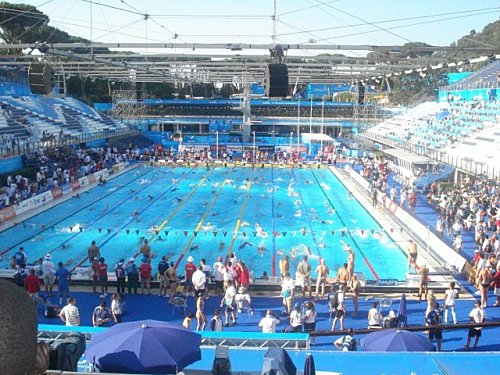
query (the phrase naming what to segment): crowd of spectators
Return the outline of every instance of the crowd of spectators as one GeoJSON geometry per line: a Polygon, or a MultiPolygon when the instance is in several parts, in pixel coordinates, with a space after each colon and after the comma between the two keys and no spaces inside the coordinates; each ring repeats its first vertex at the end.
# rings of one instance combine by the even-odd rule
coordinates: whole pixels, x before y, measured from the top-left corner
{"type": "Polygon", "coordinates": [[[57,187],[68,184],[74,180],[93,173],[105,168],[109,168],[113,165],[120,162],[141,159],[141,151],[137,148],[128,148],[120,151],[117,147],[84,148],[69,146],[55,148],[41,149],[25,156],[25,164],[34,170],[33,176],[24,176],[20,174],[7,176],[4,186],[0,188],[0,209],[8,206],[17,204],[23,200],[57,187]]]}

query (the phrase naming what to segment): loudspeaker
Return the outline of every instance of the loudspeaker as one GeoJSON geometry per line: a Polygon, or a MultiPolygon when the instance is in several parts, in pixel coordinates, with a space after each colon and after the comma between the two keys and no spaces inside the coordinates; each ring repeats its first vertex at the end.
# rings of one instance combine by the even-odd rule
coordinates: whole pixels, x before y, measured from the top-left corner
{"type": "Polygon", "coordinates": [[[365,87],[362,82],[358,82],[358,104],[361,105],[365,104],[365,87]]]}
{"type": "Polygon", "coordinates": [[[30,63],[28,74],[28,83],[32,94],[49,94],[53,90],[55,78],[54,77],[54,69],[49,65],[43,62],[30,63]]]}
{"type": "Polygon", "coordinates": [[[286,97],[288,94],[288,86],[289,82],[288,75],[288,69],[286,64],[268,64],[266,70],[265,79],[265,83],[266,95],[269,97],[286,97]]]}

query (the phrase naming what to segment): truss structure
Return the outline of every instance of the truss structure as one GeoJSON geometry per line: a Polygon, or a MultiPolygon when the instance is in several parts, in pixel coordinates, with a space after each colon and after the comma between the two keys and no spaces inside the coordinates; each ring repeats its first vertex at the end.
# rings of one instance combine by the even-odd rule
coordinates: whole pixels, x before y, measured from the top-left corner
{"type": "MultiPolygon", "coordinates": [[[[244,76],[253,82],[264,83],[265,66],[270,62],[269,49],[273,48],[273,44],[242,44],[220,43],[207,44],[195,43],[56,43],[51,45],[41,44],[0,44],[1,65],[6,66],[27,67],[34,59],[40,59],[39,50],[45,60],[52,63],[58,75],[65,78],[75,75],[86,77],[138,82],[209,83],[230,83],[244,85],[244,76]],[[13,56],[1,51],[14,50],[35,52],[29,53],[13,56]],[[144,50],[151,51],[147,54],[136,52],[144,50]]],[[[465,48],[449,47],[423,47],[352,45],[293,44],[282,46],[286,56],[290,82],[305,83],[348,83],[353,81],[406,73],[414,71],[420,72],[430,69],[446,67],[449,62],[445,58],[427,57],[412,58],[406,57],[409,52],[416,53],[443,51],[475,52],[495,58],[500,58],[500,47],[465,48]],[[351,57],[340,55],[343,51],[356,51],[373,52],[366,57],[351,57]],[[311,52],[318,54],[311,57],[311,52]]]]}

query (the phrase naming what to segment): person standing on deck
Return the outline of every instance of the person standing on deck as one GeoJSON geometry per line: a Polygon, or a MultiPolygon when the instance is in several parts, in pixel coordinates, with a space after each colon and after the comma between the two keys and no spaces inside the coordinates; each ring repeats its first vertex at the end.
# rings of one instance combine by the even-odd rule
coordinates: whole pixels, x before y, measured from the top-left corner
{"type": "Polygon", "coordinates": [[[139,253],[144,255],[143,256],[143,257],[149,259],[151,258],[151,248],[149,244],[147,239],[144,239],[144,243],[141,247],[139,253]]]}
{"type": "Polygon", "coordinates": [[[325,261],[322,257],[320,260],[320,264],[317,266],[316,271],[317,278],[316,287],[316,298],[318,299],[323,298],[325,289],[325,287],[329,273],[329,268],[326,266],[325,261]],[[321,292],[320,294],[320,290],[321,288],[321,292]]]}
{"type": "Polygon", "coordinates": [[[408,266],[408,273],[410,273],[411,266],[413,265],[415,272],[417,271],[417,263],[416,263],[418,255],[417,244],[411,239],[410,238],[407,247],[407,249],[409,257],[408,266]]]}
{"type": "Polygon", "coordinates": [[[91,244],[88,249],[88,259],[92,266],[93,259],[95,258],[99,259],[100,257],[100,250],[98,246],[96,245],[96,241],[92,241],[91,244]]]}
{"type": "Polygon", "coordinates": [[[306,288],[309,292],[309,297],[312,298],[311,285],[311,278],[310,280],[311,266],[308,261],[308,257],[304,255],[302,262],[297,266],[296,275],[296,283],[300,286],[302,290],[303,298],[305,297],[306,288]]]}

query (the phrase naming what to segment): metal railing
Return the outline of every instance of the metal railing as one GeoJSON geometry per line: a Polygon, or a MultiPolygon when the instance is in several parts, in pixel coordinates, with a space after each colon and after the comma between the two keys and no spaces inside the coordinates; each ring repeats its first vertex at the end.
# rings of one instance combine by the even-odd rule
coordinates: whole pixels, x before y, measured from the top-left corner
{"type": "Polygon", "coordinates": [[[500,168],[480,161],[477,161],[469,157],[461,157],[450,154],[445,151],[425,146],[415,144],[411,142],[401,139],[395,140],[387,139],[382,135],[369,131],[368,131],[361,135],[368,139],[388,146],[401,148],[419,155],[427,157],[435,161],[450,165],[464,172],[466,172],[476,176],[484,175],[491,179],[500,180],[500,168]]]}
{"type": "Polygon", "coordinates": [[[23,155],[42,149],[51,148],[82,143],[90,142],[102,139],[128,135],[135,135],[140,133],[136,130],[127,127],[112,129],[79,134],[78,135],[61,137],[55,136],[49,139],[43,140],[20,140],[16,137],[16,143],[13,147],[9,142],[0,144],[0,159],[23,155]]]}

